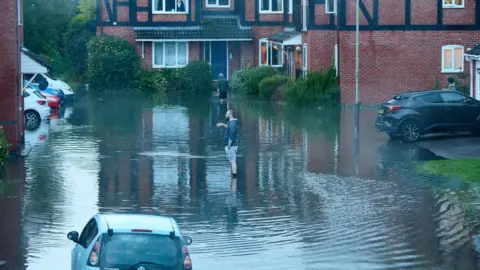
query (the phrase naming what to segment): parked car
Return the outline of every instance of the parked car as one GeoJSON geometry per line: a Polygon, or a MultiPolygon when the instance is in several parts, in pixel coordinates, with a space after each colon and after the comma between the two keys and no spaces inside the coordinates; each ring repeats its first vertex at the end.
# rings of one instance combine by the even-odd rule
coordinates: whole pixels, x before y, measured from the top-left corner
{"type": "MultiPolygon", "coordinates": [[[[64,94],[67,101],[73,100],[75,96],[75,94],[71,87],[66,83],[56,78],[52,75],[47,73],[40,73],[35,75],[35,79],[34,82],[38,83],[43,80],[45,80],[48,84],[47,88],[62,90],[64,94]]],[[[29,80],[36,74],[34,74],[27,74],[25,77],[29,80]]]]}
{"type": "MultiPolygon", "coordinates": [[[[65,96],[63,91],[62,90],[50,88],[48,87],[42,90],[39,84],[37,83],[33,83],[33,82],[29,84],[29,88],[30,87],[44,93],[56,96],[57,97],[60,99],[60,103],[64,103],[65,101],[65,96]]],[[[29,81],[25,81],[25,86],[28,82],[29,81]]]]}
{"type": "Polygon", "coordinates": [[[35,129],[39,127],[42,121],[47,121],[50,119],[50,115],[51,109],[48,105],[47,100],[41,95],[39,91],[33,90],[31,94],[24,90],[24,114],[25,128],[29,130],[35,129]]]}
{"type": "Polygon", "coordinates": [[[61,108],[60,100],[59,98],[53,95],[47,93],[43,91],[39,91],[34,89],[30,87],[25,88],[25,91],[32,95],[34,91],[38,91],[42,96],[42,97],[46,99],[49,107],[57,110],[61,108]]]}
{"type": "Polygon", "coordinates": [[[412,142],[419,140],[422,135],[436,133],[469,131],[480,135],[480,101],[472,98],[460,92],[451,90],[425,90],[423,91],[415,91],[394,95],[392,99],[379,107],[376,123],[376,128],[380,131],[385,132],[389,135],[391,139],[401,139],[405,141],[412,142]]]}
{"type": "Polygon", "coordinates": [[[80,235],[75,231],[68,233],[67,237],[76,244],[72,251],[71,270],[101,269],[157,269],[188,270],[192,269],[192,263],[187,246],[193,241],[189,236],[183,236],[178,225],[172,217],[137,214],[99,214],[90,219],[80,235]]]}

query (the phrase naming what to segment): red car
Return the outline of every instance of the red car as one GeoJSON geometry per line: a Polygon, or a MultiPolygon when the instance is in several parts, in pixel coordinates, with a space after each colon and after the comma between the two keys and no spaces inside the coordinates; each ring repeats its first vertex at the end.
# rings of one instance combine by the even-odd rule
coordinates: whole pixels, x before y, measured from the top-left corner
{"type": "Polygon", "coordinates": [[[57,96],[49,94],[44,91],[41,91],[41,94],[46,98],[48,102],[48,106],[52,108],[53,109],[57,109],[57,110],[61,108],[60,98],[57,97],[57,96]]]}

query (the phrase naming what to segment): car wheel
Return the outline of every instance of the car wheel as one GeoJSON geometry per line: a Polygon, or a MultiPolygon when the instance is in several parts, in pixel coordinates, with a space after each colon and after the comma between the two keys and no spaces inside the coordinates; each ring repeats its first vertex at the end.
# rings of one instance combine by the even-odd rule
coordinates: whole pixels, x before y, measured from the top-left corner
{"type": "Polygon", "coordinates": [[[41,120],[39,115],[37,112],[30,110],[25,112],[24,120],[25,122],[25,128],[28,129],[35,129],[39,127],[41,122],[41,120]]]}
{"type": "Polygon", "coordinates": [[[402,137],[404,141],[410,142],[414,142],[418,141],[421,136],[421,125],[419,121],[415,120],[407,120],[402,124],[401,131],[402,137]]]}

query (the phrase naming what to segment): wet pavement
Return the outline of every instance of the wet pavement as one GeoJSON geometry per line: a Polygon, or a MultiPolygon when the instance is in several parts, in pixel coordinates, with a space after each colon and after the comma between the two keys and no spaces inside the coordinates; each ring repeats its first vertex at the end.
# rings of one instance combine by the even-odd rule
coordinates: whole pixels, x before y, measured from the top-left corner
{"type": "Polygon", "coordinates": [[[32,144],[32,150],[24,162],[8,163],[8,175],[0,187],[0,269],[70,269],[70,253],[73,245],[65,236],[71,230],[80,231],[91,216],[98,212],[154,213],[174,216],[185,234],[194,238],[189,248],[195,269],[380,269],[478,269],[476,259],[471,252],[470,236],[476,231],[476,222],[466,217],[456,198],[449,193],[435,192],[439,188],[447,188],[461,194],[465,187],[456,181],[416,173],[412,168],[412,161],[437,158],[434,154],[417,147],[389,141],[374,129],[375,110],[363,109],[360,116],[360,139],[354,141],[354,110],[303,111],[280,108],[272,104],[235,99],[227,105],[235,109],[240,122],[238,163],[239,169],[237,182],[232,183],[223,147],[223,132],[214,125],[223,119],[228,106],[211,100],[196,100],[155,105],[138,98],[116,96],[115,102],[109,97],[96,98],[82,97],[50,124],[44,124],[36,131],[28,132],[26,139],[32,144]]]}

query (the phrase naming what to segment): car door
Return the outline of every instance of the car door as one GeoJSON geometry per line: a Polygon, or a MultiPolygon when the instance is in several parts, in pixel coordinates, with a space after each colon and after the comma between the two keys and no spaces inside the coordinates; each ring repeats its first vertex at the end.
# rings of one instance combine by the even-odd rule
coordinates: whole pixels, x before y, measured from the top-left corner
{"type": "Polygon", "coordinates": [[[419,115],[423,123],[425,130],[429,133],[441,132],[445,128],[446,120],[446,113],[444,104],[440,94],[435,92],[420,96],[417,98],[423,102],[416,105],[416,109],[419,113],[419,115]]]}
{"type": "Polygon", "coordinates": [[[90,251],[89,247],[95,237],[98,233],[98,226],[95,218],[92,218],[87,224],[83,230],[79,238],[76,249],[77,249],[76,254],[76,270],[80,270],[85,269],[86,265],[89,256],[90,251]]]}
{"type": "Polygon", "coordinates": [[[450,128],[453,131],[466,131],[470,130],[472,125],[475,121],[478,116],[478,113],[475,106],[471,106],[464,101],[469,98],[457,92],[440,92],[445,105],[447,112],[447,116],[450,128]]]}

